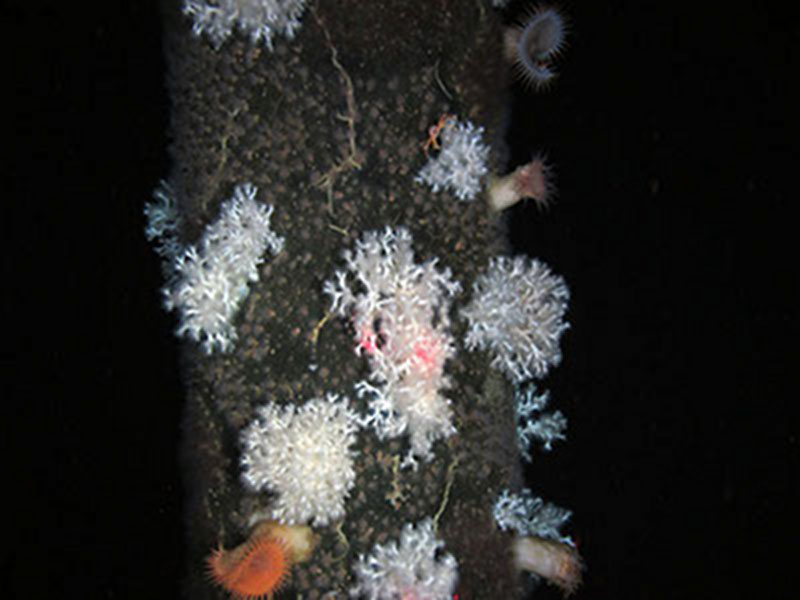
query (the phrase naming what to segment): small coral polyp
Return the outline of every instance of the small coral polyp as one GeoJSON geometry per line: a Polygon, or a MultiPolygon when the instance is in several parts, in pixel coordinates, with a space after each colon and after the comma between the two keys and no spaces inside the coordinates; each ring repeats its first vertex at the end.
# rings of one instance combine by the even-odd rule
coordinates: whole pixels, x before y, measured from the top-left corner
{"type": "Polygon", "coordinates": [[[415,465],[414,456],[430,459],[432,443],[453,433],[451,402],[440,393],[451,384],[444,372],[445,362],[455,354],[454,341],[448,330],[450,298],[460,290],[460,285],[452,279],[449,269],[437,269],[435,258],[423,264],[415,264],[411,236],[408,230],[387,228],[384,232],[367,232],[357,244],[355,252],[346,251],[344,255],[348,270],[337,272],[334,279],[325,283],[324,291],[332,298],[331,312],[351,319],[355,329],[355,352],[368,358],[371,371],[369,379],[356,385],[359,395],[369,397],[369,410],[364,422],[375,429],[381,439],[409,433],[411,449],[404,465],[415,465]]]}
{"type": "Polygon", "coordinates": [[[423,333],[415,343],[412,349],[412,370],[425,375],[441,377],[442,372],[446,356],[446,348],[443,347],[440,336],[430,335],[426,337],[423,333]]]}

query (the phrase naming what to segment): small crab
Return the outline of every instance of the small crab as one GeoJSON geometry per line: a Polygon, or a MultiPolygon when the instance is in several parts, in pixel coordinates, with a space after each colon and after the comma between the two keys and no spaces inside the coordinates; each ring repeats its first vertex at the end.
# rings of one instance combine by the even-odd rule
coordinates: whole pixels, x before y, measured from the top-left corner
{"type": "Polygon", "coordinates": [[[436,125],[429,127],[428,132],[428,138],[423,146],[426,156],[428,155],[428,150],[431,146],[436,150],[441,149],[438,140],[439,135],[442,129],[453,126],[455,122],[455,116],[451,114],[443,114],[440,118],[436,125]]]}

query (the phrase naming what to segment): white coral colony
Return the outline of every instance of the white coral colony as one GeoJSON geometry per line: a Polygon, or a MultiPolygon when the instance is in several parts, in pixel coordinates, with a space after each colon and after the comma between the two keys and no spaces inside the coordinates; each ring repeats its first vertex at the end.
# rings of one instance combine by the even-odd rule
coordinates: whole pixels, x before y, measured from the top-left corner
{"type": "Polygon", "coordinates": [[[447,120],[441,131],[441,149],[437,157],[431,157],[415,178],[415,182],[428,184],[435,193],[448,188],[462,201],[472,201],[482,188],[481,180],[488,172],[487,162],[490,148],[482,142],[483,128],[477,127],[471,122],[462,123],[453,117],[447,120]]]}
{"type": "Polygon", "coordinates": [[[311,521],[314,526],[323,526],[344,516],[344,503],[355,481],[353,462],[354,452],[351,448],[358,427],[356,415],[350,408],[347,398],[331,394],[324,399],[311,399],[298,409],[295,405],[281,406],[271,403],[259,408],[257,419],[241,432],[243,480],[248,487],[255,491],[269,490],[277,494],[272,510],[272,518],[286,524],[305,524],[311,521]]]}
{"type": "Polygon", "coordinates": [[[217,49],[237,28],[249,35],[253,44],[263,42],[271,51],[273,47],[272,40],[276,34],[282,34],[291,40],[301,25],[300,20],[304,11],[306,0],[218,0],[210,2],[206,0],[183,0],[183,12],[193,18],[193,30],[196,35],[206,34],[217,49]]]}
{"type": "Polygon", "coordinates": [[[440,555],[445,543],[436,537],[432,519],[428,518],[414,526],[407,522],[402,531],[399,542],[393,541],[383,545],[376,545],[369,556],[361,556],[353,569],[359,582],[350,592],[352,597],[373,600],[417,599],[432,600],[451,600],[458,580],[458,563],[451,554],[440,555]]]}
{"type": "Polygon", "coordinates": [[[460,313],[470,323],[464,344],[469,348],[489,349],[494,355],[492,365],[502,371],[516,384],[528,379],[544,377],[551,366],[556,366],[561,362],[560,337],[569,326],[564,320],[569,298],[569,291],[562,277],[551,274],[549,267],[537,260],[519,256],[513,258],[501,257],[492,259],[488,268],[474,283],[472,300],[460,313]]]}
{"type": "Polygon", "coordinates": [[[147,238],[160,240],[158,250],[164,259],[168,281],[163,290],[165,308],[179,312],[180,322],[176,332],[179,337],[186,336],[201,343],[208,354],[217,349],[229,351],[238,337],[232,320],[249,292],[249,283],[259,281],[258,267],[263,262],[266,251],[276,254],[283,248],[284,239],[273,231],[270,223],[273,207],[256,201],[257,189],[253,184],[246,183],[235,187],[233,197],[222,204],[218,219],[206,228],[198,244],[182,248],[178,242],[175,233],[180,223],[169,188],[164,186],[155,192],[158,203],[149,204],[145,210],[148,221],[147,238]]]}
{"type": "Polygon", "coordinates": [[[436,258],[421,264],[415,263],[410,232],[404,228],[382,230],[367,232],[357,244],[355,252],[345,251],[347,270],[337,272],[334,280],[325,282],[324,290],[331,298],[331,312],[350,318],[355,329],[355,351],[368,357],[371,371],[369,380],[356,384],[359,396],[369,396],[369,410],[363,424],[373,427],[381,439],[395,437],[409,432],[411,449],[403,466],[416,466],[415,456],[430,460],[433,442],[455,433],[450,402],[440,391],[450,386],[450,380],[444,372],[445,361],[455,355],[455,343],[449,332],[449,316],[450,298],[460,290],[460,284],[452,279],[450,270],[437,268],[436,258]]]}

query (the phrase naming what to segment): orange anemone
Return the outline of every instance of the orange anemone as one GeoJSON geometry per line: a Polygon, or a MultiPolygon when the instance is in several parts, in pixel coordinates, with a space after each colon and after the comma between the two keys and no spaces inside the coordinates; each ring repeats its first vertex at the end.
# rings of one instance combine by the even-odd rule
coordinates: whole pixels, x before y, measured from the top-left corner
{"type": "Polygon", "coordinates": [[[219,548],[208,559],[209,572],[212,579],[227,590],[236,598],[243,600],[253,600],[264,597],[278,590],[285,579],[291,565],[284,542],[272,536],[260,535],[229,551],[219,548]]]}

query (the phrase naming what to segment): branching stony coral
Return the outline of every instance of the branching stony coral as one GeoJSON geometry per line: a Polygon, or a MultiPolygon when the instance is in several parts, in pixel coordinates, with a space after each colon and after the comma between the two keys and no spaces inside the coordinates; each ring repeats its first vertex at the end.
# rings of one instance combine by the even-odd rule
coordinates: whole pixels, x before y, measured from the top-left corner
{"type": "Polygon", "coordinates": [[[551,451],[553,442],[566,439],[564,432],[567,426],[567,419],[560,410],[547,413],[541,412],[546,408],[551,394],[547,391],[541,394],[536,393],[536,387],[532,382],[515,390],[515,398],[517,417],[517,434],[521,453],[526,460],[531,461],[530,446],[533,439],[539,440],[542,444],[543,451],[551,451]],[[534,417],[534,413],[539,413],[534,417]]]}
{"type": "Polygon", "coordinates": [[[248,34],[255,45],[262,41],[271,51],[273,35],[282,34],[291,39],[300,25],[300,20],[307,0],[183,0],[183,12],[193,18],[193,30],[196,35],[207,34],[217,49],[237,28],[248,34]]]}
{"type": "Polygon", "coordinates": [[[449,298],[460,290],[460,285],[452,279],[449,269],[437,269],[435,259],[420,265],[414,261],[411,236],[407,229],[387,229],[382,232],[367,232],[357,244],[355,252],[345,251],[347,270],[337,272],[334,280],[325,283],[324,290],[332,299],[331,310],[341,316],[351,317],[356,334],[355,352],[368,356],[371,382],[363,381],[357,386],[360,395],[370,397],[369,411],[364,424],[374,427],[380,438],[395,437],[409,431],[411,448],[405,464],[414,465],[414,455],[430,459],[433,441],[454,433],[449,402],[439,391],[451,385],[444,371],[444,362],[455,354],[454,342],[449,332],[449,298]]]}
{"type": "Polygon", "coordinates": [[[535,536],[541,538],[554,540],[572,545],[571,538],[562,534],[560,530],[571,517],[571,511],[546,502],[542,498],[536,497],[529,489],[525,489],[519,494],[515,494],[505,489],[496,502],[493,513],[496,523],[503,530],[511,530],[522,536],[535,536]]]}
{"type": "Polygon", "coordinates": [[[357,417],[346,399],[330,393],[325,399],[311,399],[298,409],[295,405],[281,407],[271,402],[258,410],[258,418],[241,433],[243,480],[248,487],[255,491],[269,490],[277,494],[272,509],[272,518],[287,524],[304,524],[311,521],[313,525],[325,525],[345,515],[344,503],[356,479],[353,464],[354,452],[350,447],[356,440],[357,417]]]}
{"type": "Polygon", "coordinates": [[[493,510],[495,520],[499,528],[516,534],[512,545],[515,563],[518,568],[528,572],[536,578],[541,577],[560,588],[566,597],[577,589],[582,579],[583,562],[571,538],[561,533],[561,529],[571,516],[571,511],[554,505],[534,496],[528,488],[517,494],[505,489],[497,500],[493,510]]]}
{"type": "MultiPolygon", "coordinates": [[[[172,269],[173,275],[163,290],[167,310],[178,309],[180,316],[180,323],[176,332],[178,336],[187,336],[202,343],[208,354],[216,348],[226,351],[231,347],[237,336],[232,320],[240,304],[249,292],[248,282],[259,281],[257,266],[263,262],[263,254],[268,248],[275,254],[282,249],[284,240],[271,229],[270,220],[273,207],[256,202],[257,187],[246,183],[235,188],[233,197],[222,205],[219,218],[206,229],[198,245],[188,247],[181,254],[176,253],[172,269]]],[[[150,220],[155,232],[160,229],[154,225],[159,222],[150,220]]]]}
{"type": "Polygon", "coordinates": [[[517,384],[533,377],[541,378],[546,375],[550,367],[559,364],[561,359],[560,337],[569,326],[564,320],[569,298],[569,291],[562,277],[551,274],[549,267],[537,260],[519,256],[513,258],[499,257],[492,259],[488,268],[475,280],[471,302],[460,312],[469,321],[465,342],[468,348],[490,349],[494,355],[492,365],[502,371],[517,384]]]}
{"type": "Polygon", "coordinates": [[[483,128],[474,126],[471,122],[463,123],[452,117],[441,130],[441,148],[438,155],[430,158],[414,180],[420,183],[427,183],[435,193],[443,189],[450,189],[461,201],[472,201],[481,189],[481,179],[488,171],[487,164],[489,149],[482,141],[483,128]]]}
{"type": "Polygon", "coordinates": [[[393,541],[384,545],[376,545],[369,556],[361,556],[354,569],[358,582],[351,590],[351,596],[371,600],[417,599],[422,600],[451,600],[458,580],[458,566],[455,558],[450,554],[439,555],[445,543],[437,538],[434,531],[433,520],[429,518],[414,526],[409,522],[403,528],[399,542],[393,541]]]}
{"type": "Polygon", "coordinates": [[[171,281],[175,275],[174,266],[178,258],[184,250],[179,241],[178,235],[181,225],[180,215],[178,211],[173,191],[167,182],[161,181],[153,192],[154,202],[145,204],[144,212],[147,222],[145,233],[147,239],[155,244],[155,251],[162,257],[162,270],[167,281],[171,281]]]}

